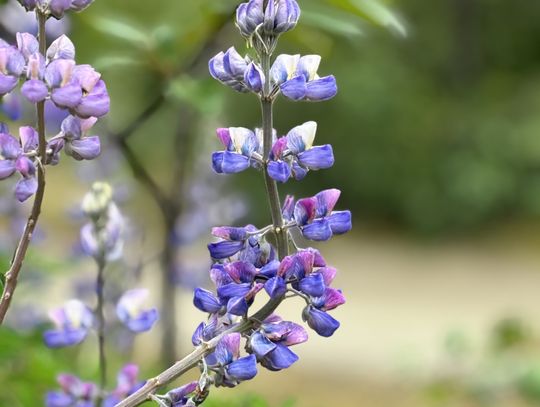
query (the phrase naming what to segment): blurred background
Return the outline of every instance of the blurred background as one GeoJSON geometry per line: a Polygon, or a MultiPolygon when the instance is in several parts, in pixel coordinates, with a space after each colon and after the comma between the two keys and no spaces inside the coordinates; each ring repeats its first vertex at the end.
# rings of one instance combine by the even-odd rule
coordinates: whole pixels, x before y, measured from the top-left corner
{"type": "MultiPolygon", "coordinates": [[[[209,406],[418,406],[524,406],[540,404],[540,114],[540,2],[528,0],[443,0],[435,2],[416,0],[299,0],[303,14],[297,29],[282,37],[278,52],[323,55],[320,75],[335,74],[340,90],[337,98],[321,104],[296,104],[283,100],[276,105],[275,126],[280,134],[308,120],[318,121],[317,144],[332,143],[337,161],[333,169],[310,173],[303,183],[290,182],[280,190],[301,197],[335,186],[343,191],[339,207],[353,210],[355,230],[319,247],[329,262],[340,270],[336,285],[343,288],[349,302],[333,314],[343,325],[330,340],[312,334],[309,342],[295,349],[302,359],[284,373],[265,372],[234,390],[212,392],[209,406]]],[[[207,60],[233,44],[241,52],[247,50],[231,18],[239,0],[96,1],[85,13],[70,15],[68,23],[51,28],[51,38],[64,30],[76,44],[78,63],[91,63],[104,75],[111,97],[112,111],[99,129],[104,151],[98,162],[77,164],[66,160],[48,171],[48,191],[41,223],[12,309],[9,327],[0,331],[0,406],[40,406],[45,392],[56,387],[55,377],[58,372],[73,372],[88,380],[97,378],[96,346],[92,338],[78,349],[48,350],[41,342],[47,310],[75,297],[92,299],[93,263],[81,255],[77,244],[81,218],[77,207],[94,180],[106,179],[115,186],[117,201],[129,223],[123,259],[109,266],[110,299],[126,280],[151,289],[153,304],[159,305],[162,315],[156,331],[134,338],[118,333],[111,342],[111,373],[127,359],[139,363],[145,378],[190,350],[191,333],[204,316],[191,305],[193,286],[209,284],[206,246],[211,225],[253,223],[263,227],[269,220],[260,173],[248,172],[232,177],[214,175],[209,168],[210,153],[219,147],[214,128],[234,126],[257,127],[261,116],[255,98],[234,93],[208,77],[207,60]]],[[[6,269],[27,207],[14,204],[9,185],[4,185],[0,203],[2,232],[0,239],[2,269],[6,269]]],[[[0,13],[0,29],[3,39],[29,27],[13,2],[4,0],[0,13]]],[[[4,98],[0,119],[12,123],[33,116],[14,98],[4,98]]],[[[300,302],[285,305],[284,316],[300,321],[300,302]]],[[[50,135],[59,132],[51,123],[50,135]]]]}

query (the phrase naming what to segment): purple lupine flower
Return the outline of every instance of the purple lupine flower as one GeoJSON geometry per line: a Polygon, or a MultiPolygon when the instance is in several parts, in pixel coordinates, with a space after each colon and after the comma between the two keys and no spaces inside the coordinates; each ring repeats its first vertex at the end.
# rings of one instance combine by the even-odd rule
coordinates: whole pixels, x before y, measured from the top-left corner
{"type": "Polygon", "coordinates": [[[334,163],[333,151],[331,145],[317,146],[313,146],[313,142],[317,131],[317,122],[310,121],[291,129],[287,135],[278,139],[274,142],[271,154],[271,160],[268,166],[268,172],[271,177],[277,181],[282,182],[286,182],[292,175],[298,180],[303,179],[309,170],[316,170],[330,168],[334,163]]]}
{"type": "Polygon", "coordinates": [[[16,87],[20,77],[24,71],[25,63],[25,59],[22,53],[15,47],[8,44],[4,41],[0,39],[0,97],[1,97],[10,92],[16,87]]]}
{"type": "Polygon", "coordinates": [[[340,326],[339,322],[326,312],[332,310],[345,303],[345,298],[341,290],[331,288],[330,285],[336,274],[336,270],[330,267],[326,267],[318,271],[323,277],[326,288],[321,296],[311,296],[311,304],[305,307],[302,315],[304,320],[314,330],[321,336],[328,337],[332,335],[340,326]]]}
{"type": "MultiPolygon", "coordinates": [[[[334,235],[344,234],[352,229],[352,219],[350,211],[332,211],[341,193],[338,189],[330,189],[322,191],[313,197],[301,199],[297,201],[294,208],[294,212],[292,218],[289,209],[284,214],[287,220],[293,220],[300,229],[304,237],[310,240],[319,241],[324,241],[328,240],[334,235]]],[[[291,198],[287,198],[289,207],[291,198]]]]}
{"type": "Polygon", "coordinates": [[[139,369],[137,365],[133,364],[124,365],[117,375],[117,387],[104,399],[102,407],[113,407],[122,400],[136,391],[143,386],[145,382],[138,380],[139,369]]]}
{"type": "Polygon", "coordinates": [[[230,87],[239,92],[248,92],[249,89],[244,82],[244,77],[250,60],[246,57],[242,57],[233,46],[225,52],[221,52],[214,57],[209,62],[209,71],[213,78],[230,87]]]}
{"type": "Polygon", "coordinates": [[[21,5],[28,11],[33,11],[37,6],[46,13],[51,15],[57,19],[61,19],[66,11],[72,10],[77,12],[83,10],[91,4],[95,0],[18,0],[21,5]]]}
{"type": "Polygon", "coordinates": [[[232,127],[227,129],[221,128],[216,130],[218,138],[225,147],[225,151],[214,153],[212,157],[213,170],[217,173],[223,173],[227,174],[240,172],[245,170],[259,161],[262,156],[262,136],[258,130],[254,132],[246,128],[238,127],[232,127]]]}
{"type": "Polygon", "coordinates": [[[244,81],[246,85],[252,92],[257,93],[262,92],[266,78],[262,70],[258,64],[252,61],[248,66],[245,72],[244,77],[244,81]]]}
{"type": "Polygon", "coordinates": [[[239,5],[236,12],[236,24],[243,36],[249,39],[260,29],[264,33],[271,36],[276,36],[291,30],[296,26],[300,16],[300,9],[296,0],[270,0],[264,9],[264,0],[251,0],[239,5]]]}
{"type": "Polygon", "coordinates": [[[188,396],[193,393],[197,388],[198,384],[197,380],[187,384],[169,391],[166,395],[171,404],[171,407],[182,407],[186,406],[189,400],[188,396]]]}
{"type": "Polygon", "coordinates": [[[251,263],[243,261],[236,261],[222,265],[215,265],[211,271],[211,276],[217,288],[217,299],[220,304],[226,304],[227,313],[238,316],[245,316],[250,305],[252,304],[257,293],[263,289],[263,284],[254,282],[258,272],[257,268],[251,263]]]}
{"type": "Polygon", "coordinates": [[[257,372],[257,363],[255,355],[249,355],[244,357],[240,357],[240,347],[241,335],[238,333],[232,333],[224,336],[217,345],[215,351],[206,358],[209,367],[213,370],[217,371],[215,386],[234,387],[243,381],[249,380],[256,376],[257,372]]]}
{"type": "Polygon", "coordinates": [[[141,307],[149,294],[149,291],[145,289],[135,289],[125,292],[118,302],[116,308],[117,315],[121,322],[131,331],[139,333],[150,330],[158,319],[159,316],[156,308],[144,309],[141,307]]]}
{"type": "MultiPolygon", "coordinates": [[[[28,12],[18,4],[16,0],[10,0],[0,7],[0,24],[10,33],[15,34],[18,32],[29,32],[35,34],[38,30],[38,25],[35,17],[35,13],[28,12]]],[[[63,33],[69,31],[69,22],[66,18],[61,20],[49,20],[46,25],[46,33],[48,38],[56,38],[63,33]]]]}
{"type": "Polygon", "coordinates": [[[98,136],[88,136],[86,135],[96,122],[98,118],[92,117],[85,119],[81,119],[75,116],[69,116],[61,123],[61,132],[59,136],[63,138],[65,142],[65,149],[66,153],[79,161],[82,160],[92,160],[99,156],[101,152],[100,140],[98,136]]]}
{"type": "MultiPolygon", "coordinates": [[[[229,258],[233,256],[245,248],[247,241],[249,237],[248,233],[256,231],[256,228],[252,225],[248,225],[242,228],[228,227],[216,227],[212,229],[212,234],[220,239],[219,241],[208,244],[209,251],[212,258],[217,260],[229,258]]],[[[256,244],[256,240],[254,237],[250,239],[252,245],[256,244]]]]}
{"type": "Polygon", "coordinates": [[[48,347],[55,348],[70,346],[79,344],[86,338],[87,334],[93,323],[93,315],[91,311],[85,304],[78,300],[70,300],[62,307],[53,310],[48,314],[55,325],[55,329],[45,331],[43,335],[44,342],[48,347]]]}
{"type": "Polygon", "coordinates": [[[45,403],[46,407],[68,407],[72,406],[83,407],[93,407],[99,393],[98,387],[94,383],[88,382],[83,382],[75,376],[67,374],[61,374],[57,378],[57,380],[62,390],[48,392],[45,399],[45,403]]]}
{"type": "Polygon", "coordinates": [[[220,314],[211,314],[207,322],[203,322],[198,325],[194,332],[192,336],[192,342],[194,346],[198,346],[205,342],[210,340],[218,335],[222,333],[232,325],[233,321],[232,316],[228,314],[218,315],[220,314]]]}
{"type": "Polygon", "coordinates": [[[38,143],[38,136],[36,131],[31,127],[26,126],[19,129],[19,140],[12,136],[5,125],[0,125],[0,157],[0,179],[4,179],[9,177],[17,171],[22,177],[17,183],[15,187],[15,196],[20,202],[24,202],[34,194],[37,189],[37,180],[35,179],[36,167],[33,156],[36,151],[38,143]]]}
{"type": "Polygon", "coordinates": [[[317,74],[317,72],[321,59],[319,55],[308,55],[300,57],[300,55],[290,55],[282,54],[277,57],[271,69],[271,77],[273,86],[278,87],[283,95],[288,98],[295,101],[303,100],[312,101],[323,101],[333,98],[337,93],[337,86],[335,77],[331,75],[320,78],[317,74]]]}
{"type": "Polygon", "coordinates": [[[303,327],[292,322],[284,321],[276,315],[269,316],[257,331],[252,334],[249,340],[249,346],[261,364],[270,370],[275,371],[281,370],[289,367],[298,360],[298,356],[288,348],[288,347],[307,341],[308,335],[303,327]]]}

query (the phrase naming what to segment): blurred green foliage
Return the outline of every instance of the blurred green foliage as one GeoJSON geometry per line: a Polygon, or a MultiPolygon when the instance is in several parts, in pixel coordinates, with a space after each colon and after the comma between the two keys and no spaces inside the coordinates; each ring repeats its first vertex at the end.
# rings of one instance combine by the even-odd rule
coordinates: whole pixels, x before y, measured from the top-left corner
{"type": "MultiPolygon", "coordinates": [[[[311,174],[305,183],[288,185],[283,189],[311,193],[321,188],[339,185],[344,192],[342,205],[352,207],[359,219],[383,220],[427,233],[436,233],[469,230],[494,221],[516,216],[537,217],[540,212],[540,151],[538,110],[540,103],[539,51],[540,29],[537,23],[540,3],[527,0],[450,0],[426,3],[419,0],[399,0],[390,4],[395,13],[370,0],[312,0],[302,3],[304,17],[296,30],[283,37],[279,52],[322,53],[321,74],[336,74],[341,92],[333,102],[321,105],[278,103],[276,115],[276,126],[281,134],[303,121],[315,119],[319,122],[318,142],[334,144],[337,162],[332,170],[311,174]],[[368,20],[390,30],[373,27],[368,20]]],[[[237,1],[153,2],[132,1],[127,9],[124,2],[112,0],[95,4],[88,12],[77,17],[74,29],[82,58],[96,61],[106,73],[113,95],[112,124],[119,126],[153,100],[166,81],[197,53],[220,13],[231,14],[237,1]]],[[[159,136],[161,149],[153,143],[150,155],[157,160],[174,153],[167,146],[168,124],[174,123],[179,109],[186,109],[185,103],[196,105],[199,112],[217,118],[222,125],[257,126],[259,114],[254,98],[234,94],[208,78],[205,63],[200,62],[195,70],[179,79],[172,88],[183,104],[174,104],[150,125],[159,136]],[[225,106],[225,114],[216,114],[216,107],[225,106]]],[[[239,50],[245,46],[231,23],[203,53],[207,58],[234,43],[239,50]]],[[[253,191],[257,174],[243,174],[235,179],[253,191]]],[[[144,150],[155,137],[141,136],[137,141],[144,150]]]]}

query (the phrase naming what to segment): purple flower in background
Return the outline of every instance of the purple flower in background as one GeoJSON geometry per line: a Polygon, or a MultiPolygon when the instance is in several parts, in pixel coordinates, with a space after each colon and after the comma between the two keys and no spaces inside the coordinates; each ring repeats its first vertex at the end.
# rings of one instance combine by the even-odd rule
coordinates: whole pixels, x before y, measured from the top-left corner
{"type": "Polygon", "coordinates": [[[122,255],[124,242],[123,237],[124,223],[124,219],[117,207],[114,203],[109,203],[105,211],[106,213],[106,221],[104,227],[99,230],[93,222],[85,224],[81,229],[80,236],[82,249],[85,254],[92,257],[97,258],[104,256],[107,261],[111,261],[118,260],[122,255]]]}
{"type": "Polygon", "coordinates": [[[186,406],[189,399],[188,396],[193,393],[197,388],[198,384],[197,380],[192,382],[175,389],[171,390],[166,394],[166,398],[170,401],[172,407],[182,407],[186,406]]]}
{"type": "Polygon", "coordinates": [[[296,26],[300,16],[300,9],[296,0],[269,0],[265,9],[263,0],[251,0],[247,2],[240,4],[236,12],[236,23],[242,35],[249,39],[258,31],[272,36],[276,36],[291,30],[296,26]]]}
{"type": "Polygon", "coordinates": [[[218,344],[214,352],[207,357],[207,363],[210,368],[217,371],[216,386],[234,387],[243,381],[249,380],[256,376],[257,372],[257,363],[255,355],[240,357],[240,347],[241,335],[238,333],[232,333],[224,336],[218,344]]]}
{"type": "Polygon", "coordinates": [[[258,361],[269,370],[276,371],[287,368],[298,360],[298,356],[288,348],[288,347],[307,341],[308,337],[307,333],[303,327],[292,322],[284,321],[276,315],[272,315],[264,321],[259,330],[253,333],[249,340],[249,347],[257,357],[258,361]]]}
{"type": "Polygon", "coordinates": [[[37,7],[39,7],[57,19],[61,19],[64,15],[65,12],[70,10],[75,11],[82,11],[91,4],[95,0],[18,0],[21,5],[28,11],[33,11],[37,7]]]}
{"type": "Polygon", "coordinates": [[[283,215],[288,220],[294,221],[301,231],[304,237],[310,240],[319,241],[324,241],[328,240],[334,235],[339,235],[348,232],[352,227],[352,220],[350,211],[332,211],[341,193],[338,189],[331,189],[322,191],[313,197],[298,200],[294,206],[294,210],[292,214],[290,210],[293,202],[291,197],[286,198],[286,205],[283,209],[283,215]]]}
{"type": "Polygon", "coordinates": [[[113,390],[109,396],[107,396],[103,402],[103,407],[113,407],[122,400],[130,395],[144,385],[145,382],[138,380],[139,369],[137,365],[133,364],[127,364],[120,370],[117,376],[117,387],[113,390]]]}
{"type": "Polygon", "coordinates": [[[45,403],[46,407],[69,407],[73,406],[80,407],[93,407],[99,391],[96,385],[90,382],[83,382],[75,376],[66,374],[60,374],[57,378],[57,380],[62,390],[48,392],[45,399],[45,403]]]}
{"type": "Polygon", "coordinates": [[[158,312],[156,308],[144,309],[143,304],[149,295],[149,291],[145,289],[133,289],[124,293],[118,302],[116,308],[116,312],[119,319],[127,328],[133,332],[140,333],[150,330],[158,319],[158,312]]]}
{"type": "Polygon", "coordinates": [[[93,315],[91,311],[85,304],[78,300],[70,300],[62,307],[53,310],[48,314],[55,325],[55,329],[45,331],[43,335],[44,342],[48,347],[57,348],[75,345],[80,343],[86,338],[88,331],[92,326],[93,322],[93,315]]]}
{"type": "Polygon", "coordinates": [[[283,95],[292,100],[324,101],[333,98],[337,93],[337,87],[335,77],[331,75],[322,78],[317,75],[317,71],[321,61],[321,57],[317,55],[307,55],[305,56],[284,54],[277,57],[271,69],[271,76],[273,85],[279,87],[283,95]]]}
{"type": "Polygon", "coordinates": [[[11,92],[3,97],[1,101],[0,107],[0,111],[4,113],[11,121],[17,121],[22,117],[23,113],[23,106],[21,96],[18,92],[11,92]]]}

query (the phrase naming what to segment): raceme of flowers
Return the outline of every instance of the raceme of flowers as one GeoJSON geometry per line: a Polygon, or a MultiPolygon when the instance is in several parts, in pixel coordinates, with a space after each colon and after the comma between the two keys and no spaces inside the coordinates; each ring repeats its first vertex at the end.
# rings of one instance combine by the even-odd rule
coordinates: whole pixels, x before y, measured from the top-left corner
{"type": "MultiPolygon", "coordinates": [[[[233,331],[241,322],[250,320],[250,311],[258,295],[278,303],[289,296],[298,296],[306,300],[301,315],[308,326],[321,336],[330,337],[341,325],[330,313],[345,302],[344,293],[332,286],[337,272],[315,248],[297,248],[295,253],[282,256],[268,237],[277,232],[274,224],[259,229],[253,225],[242,227],[227,226],[215,227],[211,232],[217,239],[207,246],[214,263],[209,273],[216,291],[199,288],[195,290],[193,303],[198,309],[209,314],[208,319],[197,327],[192,337],[193,345],[200,346],[219,336],[217,347],[203,361],[201,380],[195,389],[195,395],[209,382],[216,386],[233,387],[256,376],[258,363],[271,371],[285,370],[299,359],[292,347],[309,340],[305,327],[272,313],[253,327],[237,332],[233,331]]],[[[281,95],[290,100],[321,101],[330,99],[338,93],[334,76],[319,77],[317,73],[321,60],[317,55],[278,55],[272,64],[267,64],[279,36],[295,27],[300,16],[300,10],[296,0],[252,0],[238,6],[236,25],[258,55],[253,59],[243,56],[233,48],[218,54],[209,61],[210,74],[220,82],[240,92],[253,92],[263,101],[272,101],[281,95]]],[[[280,137],[274,128],[269,152],[263,130],[239,127],[219,128],[216,133],[224,149],[212,154],[212,168],[219,174],[239,173],[251,167],[266,171],[271,180],[283,183],[292,177],[301,181],[309,171],[329,168],[335,163],[331,145],[314,146],[317,124],[310,120],[292,129],[280,137]]],[[[334,210],[341,193],[336,189],[327,189],[311,197],[296,200],[291,196],[286,196],[281,209],[282,222],[279,231],[285,231],[288,241],[294,243],[290,232],[295,228],[308,240],[323,241],[352,229],[351,212],[334,210]]],[[[179,406],[196,405],[195,396],[187,397],[185,391],[181,391],[182,399],[179,406]]]]}
{"type": "Polygon", "coordinates": [[[0,123],[0,179],[5,179],[17,173],[21,176],[15,187],[15,197],[22,202],[31,197],[37,190],[36,170],[39,165],[56,165],[59,161],[59,154],[62,150],[77,160],[91,160],[99,156],[101,150],[99,137],[88,134],[98,119],[108,113],[110,104],[106,86],[99,73],[89,65],[77,65],[75,61],[75,48],[72,42],[64,35],[55,40],[49,47],[45,55],[40,54],[38,40],[30,33],[17,33],[17,45],[10,45],[0,39],[0,95],[9,99],[19,83],[21,95],[34,104],[50,101],[57,107],[69,111],[70,115],[61,123],[61,131],[47,141],[46,157],[38,157],[38,133],[34,127],[24,126],[19,129],[17,137],[13,136],[6,124],[0,123]]]}

